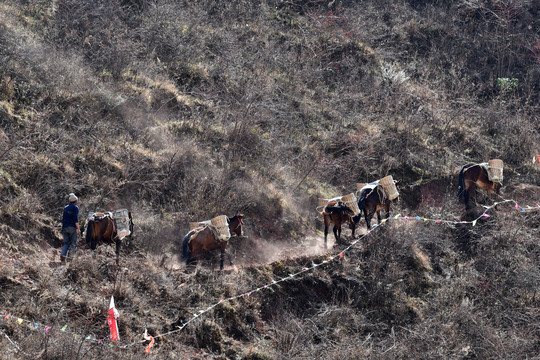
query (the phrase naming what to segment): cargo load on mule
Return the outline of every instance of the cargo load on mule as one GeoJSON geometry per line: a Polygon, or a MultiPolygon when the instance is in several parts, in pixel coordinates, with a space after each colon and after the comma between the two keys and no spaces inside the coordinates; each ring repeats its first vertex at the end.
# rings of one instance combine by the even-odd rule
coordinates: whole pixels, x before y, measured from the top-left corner
{"type": "MultiPolygon", "coordinates": [[[[395,181],[391,175],[389,175],[381,179],[371,183],[358,183],[357,185],[358,207],[362,213],[363,210],[367,228],[371,229],[371,220],[374,214],[377,213],[378,221],[379,225],[381,222],[381,211],[385,210],[387,219],[389,217],[391,200],[392,201],[399,197],[399,193],[396,185],[397,181],[395,181]]],[[[361,214],[359,214],[352,219],[356,225],[360,221],[361,214]]]]}
{"type": "Polygon", "coordinates": [[[382,199],[386,199],[393,200],[400,196],[396,185],[397,181],[395,181],[391,175],[387,176],[374,182],[368,184],[364,183],[357,183],[357,190],[356,194],[359,199],[362,195],[362,193],[370,193],[375,189],[379,191],[382,199]]]}
{"type": "MultiPolygon", "coordinates": [[[[234,217],[229,218],[225,215],[221,215],[205,221],[195,222],[190,222],[190,230],[185,236],[182,243],[183,255],[187,265],[196,264],[198,260],[204,252],[209,252],[213,250],[219,249],[221,253],[221,258],[220,269],[223,270],[224,264],[224,256],[226,252],[226,248],[232,233],[235,236],[243,236],[242,228],[243,222],[243,214],[237,213],[234,217]]],[[[230,254],[227,254],[231,265],[232,261],[230,254]]]]}
{"type": "Polygon", "coordinates": [[[116,231],[116,236],[121,240],[127,236],[131,235],[133,231],[133,222],[131,212],[126,209],[120,209],[112,212],[98,212],[90,211],[87,216],[87,223],[93,221],[99,221],[105,218],[109,218],[113,221],[116,231]]]}
{"type": "Polygon", "coordinates": [[[190,230],[195,230],[193,229],[201,228],[200,230],[206,227],[209,227],[211,231],[215,234],[216,238],[222,241],[228,241],[231,236],[229,229],[228,219],[226,215],[221,215],[208,220],[197,222],[190,222],[190,230]]]}
{"type": "Polygon", "coordinates": [[[326,208],[338,206],[345,206],[351,210],[355,216],[360,213],[360,209],[358,208],[357,199],[354,193],[351,193],[346,195],[329,199],[319,198],[319,202],[316,210],[317,210],[319,216],[323,216],[326,211],[326,208]]]}
{"type": "Polygon", "coordinates": [[[119,264],[119,254],[122,241],[125,238],[132,235],[134,226],[131,214],[131,212],[126,209],[122,209],[112,212],[96,212],[92,211],[88,213],[86,229],[86,245],[93,250],[95,250],[98,243],[103,242],[116,244],[116,263],[119,264]]]}
{"type": "Polygon", "coordinates": [[[318,214],[323,217],[325,227],[324,232],[324,245],[327,249],[327,236],[330,225],[333,225],[333,231],[337,244],[341,244],[341,228],[343,224],[348,222],[352,231],[352,236],[354,239],[355,233],[355,228],[353,220],[353,216],[360,214],[355,193],[329,199],[320,198],[317,210],[318,214]]]}
{"type": "Polygon", "coordinates": [[[470,197],[474,194],[477,187],[485,189],[488,194],[493,193],[499,194],[502,186],[503,176],[503,161],[499,159],[493,159],[485,163],[475,164],[473,163],[463,166],[459,174],[458,181],[458,199],[464,201],[467,210],[471,209],[470,197]]]}

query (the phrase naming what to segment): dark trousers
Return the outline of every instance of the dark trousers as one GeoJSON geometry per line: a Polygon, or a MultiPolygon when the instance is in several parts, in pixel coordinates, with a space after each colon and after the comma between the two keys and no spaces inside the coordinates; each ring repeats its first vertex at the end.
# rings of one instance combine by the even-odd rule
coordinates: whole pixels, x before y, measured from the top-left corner
{"type": "Polygon", "coordinates": [[[74,253],[77,247],[77,229],[74,227],[67,227],[62,229],[64,243],[62,248],[61,255],[62,256],[66,256],[70,258],[72,253],[74,253]]]}

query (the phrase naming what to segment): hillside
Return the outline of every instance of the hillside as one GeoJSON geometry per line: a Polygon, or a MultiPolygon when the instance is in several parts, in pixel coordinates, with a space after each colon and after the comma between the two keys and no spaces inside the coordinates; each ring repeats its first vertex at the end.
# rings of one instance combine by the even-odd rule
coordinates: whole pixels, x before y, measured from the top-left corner
{"type": "Polygon", "coordinates": [[[490,1],[486,0],[318,1],[28,0],[5,0],[0,5],[0,295],[0,342],[3,359],[149,358],[206,359],[376,358],[533,358],[540,353],[539,244],[540,163],[531,161],[540,151],[540,4],[534,1],[490,1]],[[356,184],[374,181],[388,175],[397,179],[400,192],[388,222],[368,233],[362,220],[357,240],[345,229],[347,244],[323,249],[323,225],[315,210],[319,200],[355,192],[356,184]],[[94,253],[81,248],[69,266],[59,264],[61,213],[70,192],[78,194],[82,223],[89,211],[128,208],[134,213],[134,241],[122,251],[120,268],[115,266],[112,246],[103,245],[94,253]],[[229,242],[237,266],[215,271],[215,258],[201,263],[193,273],[184,268],[179,244],[193,222],[238,212],[245,214],[244,238],[229,242]],[[468,213],[457,198],[457,174],[463,165],[497,158],[505,161],[502,195],[477,195],[477,207],[468,213]],[[107,340],[106,314],[111,294],[120,312],[121,343],[111,348],[107,340]],[[149,356],[140,342],[145,329],[157,339],[149,356]],[[495,208],[481,209],[507,199],[495,208]]]}

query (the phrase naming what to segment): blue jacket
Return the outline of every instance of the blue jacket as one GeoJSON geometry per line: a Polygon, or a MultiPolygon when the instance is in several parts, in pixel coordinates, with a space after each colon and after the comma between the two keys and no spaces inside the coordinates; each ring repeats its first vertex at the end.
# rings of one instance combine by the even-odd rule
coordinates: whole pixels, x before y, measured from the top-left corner
{"type": "Polygon", "coordinates": [[[70,204],[64,207],[63,213],[62,224],[62,228],[72,227],[76,227],[74,223],[78,223],[78,216],[79,210],[78,206],[74,203],[70,203],[70,204]]]}

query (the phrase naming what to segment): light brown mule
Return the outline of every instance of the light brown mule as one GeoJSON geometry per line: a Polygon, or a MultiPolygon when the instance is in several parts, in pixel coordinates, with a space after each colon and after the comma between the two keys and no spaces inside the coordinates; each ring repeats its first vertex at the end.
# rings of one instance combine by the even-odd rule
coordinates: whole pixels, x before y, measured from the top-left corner
{"type": "Polygon", "coordinates": [[[119,265],[119,254],[121,245],[121,241],[117,235],[117,229],[115,224],[112,218],[108,216],[105,216],[100,218],[95,218],[89,221],[87,225],[86,236],[86,244],[93,250],[95,250],[99,242],[103,242],[111,244],[115,242],[116,248],[116,264],[119,265]]]}
{"type": "Polygon", "coordinates": [[[484,167],[478,164],[466,164],[461,170],[459,174],[458,189],[458,195],[459,199],[464,201],[468,211],[471,207],[470,200],[472,193],[473,195],[478,187],[486,190],[488,194],[493,193],[500,194],[500,190],[502,186],[501,182],[489,180],[488,172],[484,167]]]}
{"type": "MultiPolygon", "coordinates": [[[[197,261],[204,253],[219,249],[221,254],[220,269],[223,270],[224,266],[224,258],[229,239],[221,240],[211,228],[207,226],[208,227],[199,227],[192,230],[183,238],[183,253],[186,264],[190,265],[191,264],[196,265],[197,261]]],[[[235,236],[242,236],[242,223],[243,214],[237,214],[233,218],[228,218],[229,232],[235,236]]],[[[230,254],[228,254],[230,265],[233,264],[230,254]]]]}

